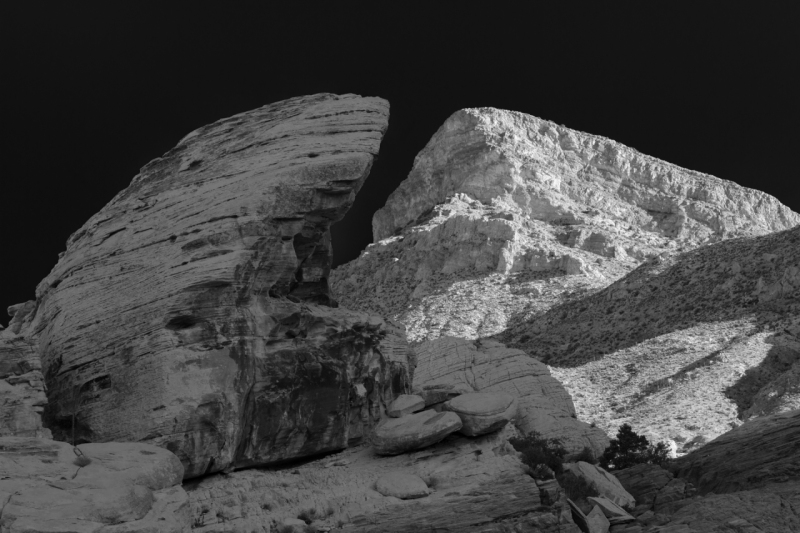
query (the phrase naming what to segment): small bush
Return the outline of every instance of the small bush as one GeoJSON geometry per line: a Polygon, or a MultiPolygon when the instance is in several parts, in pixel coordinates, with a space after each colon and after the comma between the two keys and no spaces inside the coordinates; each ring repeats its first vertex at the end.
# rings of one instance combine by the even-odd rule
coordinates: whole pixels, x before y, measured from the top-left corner
{"type": "Polygon", "coordinates": [[[616,439],[611,439],[610,445],[605,451],[599,462],[600,466],[608,470],[620,470],[638,464],[647,463],[666,467],[670,463],[668,446],[662,442],[652,446],[647,438],[634,432],[629,424],[623,424],[618,431],[616,439]]]}
{"type": "Polygon", "coordinates": [[[547,439],[542,437],[537,432],[533,432],[529,435],[522,438],[515,438],[508,440],[516,450],[522,454],[522,462],[530,468],[532,472],[539,465],[545,465],[556,474],[560,474],[564,470],[562,465],[566,450],[560,440],[551,438],[547,439]]]}
{"type": "Polygon", "coordinates": [[[310,508],[300,512],[297,517],[298,519],[302,520],[308,524],[314,521],[318,516],[317,510],[314,508],[310,508]]]}
{"type": "Polygon", "coordinates": [[[530,474],[533,478],[543,480],[553,479],[555,476],[554,472],[547,465],[543,464],[539,464],[534,467],[530,469],[530,474]]]}

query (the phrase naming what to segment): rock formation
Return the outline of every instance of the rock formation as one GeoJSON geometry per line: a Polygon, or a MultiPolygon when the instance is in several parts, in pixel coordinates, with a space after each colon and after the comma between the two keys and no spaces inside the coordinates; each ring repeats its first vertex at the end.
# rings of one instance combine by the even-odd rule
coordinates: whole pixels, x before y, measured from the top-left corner
{"type": "Polygon", "coordinates": [[[187,490],[192,506],[196,533],[223,531],[270,531],[270,524],[282,524],[285,520],[303,517],[315,527],[345,532],[400,532],[432,530],[457,533],[489,531],[540,531],[544,533],[578,533],[562,493],[551,490],[555,500],[546,499],[544,487],[551,487],[550,483],[540,483],[524,473],[524,469],[508,439],[518,434],[509,424],[499,432],[473,438],[454,435],[431,447],[408,454],[377,458],[367,446],[354,447],[334,456],[283,469],[238,471],[226,476],[210,476],[187,483],[187,490]],[[405,501],[382,493],[386,476],[415,476],[425,482],[428,495],[405,501]]]}
{"type": "Polygon", "coordinates": [[[548,367],[520,350],[508,348],[493,340],[474,341],[449,337],[444,337],[431,341],[423,342],[415,348],[417,365],[414,374],[414,387],[418,389],[444,385],[467,387],[471,390],[482,392],[504,392],[517,396],[519,404],[515,424],[524,433],[537,432],[549,438],[559,438],[570,452],[576,453],[588,446],[598,457],[609,444],[608,438],[602,431],[576,419],[573,402],[563,385],[551,376],[548,367]]]}
{"type": "Polygon", "coordinates": [[[70,444],[44,439],[17,437],[0,437],[0,530],[10,533],[48,532],[53,533],[135,533],[139,532],[188,533],[191,527],[189,502],[186,493],[180,485],[184,469],[176,456],[164,449],[142,443],[117,443],[83,444],[74,449],[70,444]]]}
{"type": "Polygon", "coordinates": [[[329,293],[327,281],[331,258],[329,226],[344,215],[369,172],[388,121],[388,103],[380,98],[320,94],[290,99],[224,119],[190,133],[172,150],[145,166],[127,187],[71,237],[59,262],[38,287],[29,325],[20,333],[35,341],[41,360],[49,400],[44,419],[58,439],[68,433],[73,412],[77,412],[78,441],[126,440],[153,443],[175,452],[184,464],[186,477],[295,458],[343,448],[364,436],[380,418],[383,407],[409,387],[403,330],[380,318],[339,308],[329,293]]]}

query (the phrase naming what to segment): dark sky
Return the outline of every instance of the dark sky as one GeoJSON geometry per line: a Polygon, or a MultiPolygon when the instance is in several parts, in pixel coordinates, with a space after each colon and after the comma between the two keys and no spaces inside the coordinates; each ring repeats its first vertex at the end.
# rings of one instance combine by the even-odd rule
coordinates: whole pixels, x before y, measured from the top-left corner
{"type": "Polygon", "coordinates": [[[796,162],[800,140],[800,37],[797,3],[713,3],[675,7],[675,3],[623,3],[533,2],[523,12],[493,1],[468,9],[454,2],[401,3],[392,11],[377,7],[389,2],[107,2],[26,2],[18,8],[5,1],[0,9],[0,43],[2,47],[2,165],[0,169],[0,216],[2,220],[2,260],[0,264],[0,308],[33,298],[35,286],[53,267],[69,236],[128,184],[141,166],[170,149],[189,131],[215,120],[296,95],[326,92],[381,96],[391,102],[390,124],[376,165],[346,219],[332,227],[336,264],[355,258],[371,239],[371,216],[409,172],[413,159],[447,117],[462,107],[490,106],[526,112],[583,131],[606,136],[667,161],[765,191],[800,212],[796,162]]]}

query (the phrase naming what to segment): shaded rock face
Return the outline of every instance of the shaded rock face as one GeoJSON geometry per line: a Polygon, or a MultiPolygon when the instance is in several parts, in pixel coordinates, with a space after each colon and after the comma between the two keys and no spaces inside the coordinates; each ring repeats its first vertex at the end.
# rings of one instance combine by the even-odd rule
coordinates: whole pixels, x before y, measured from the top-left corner
{"type": "Polygon", "coordinates": [[[676,463],[676,475],[692,482],[702,494],[713,492],[718,494],[755,489],[763,485],[796,481],[800,476],[800,409],[786,413],[753,419],[708,443],[701,449],[678,459],[676,463]]]}
{"type": "Polygon", "coordinates": [[[570,452],[577,453],[587,446],[598,456],[609,444],[608,437],[600,430],[576,419],[573,402],[563,385],[551,376],[547,366],[532,358],[522,351],[509,348],[494,340],[474,341],[449,337],[442,338],[422,343],[415,348],[417,363],[414,375],[414,387],[421,390],[428,387],[433,391],[435,385],[465,385],[470,389],[481,392],[504,392],[518,398],[517,416],[514,423],[525,435],[534,431],[548,438],[559,438],[570,452]]]}
{"type": "Polygon", "coordinates": [[[132,440],[149,442],[172,450],[184,462],[186,478],[222,470],[296,458],[342,448],[364,436],[380,417],[383,406],[408,388],[404,331],[380,318],[340,309],[330,295],[327,281],[331,258],[330,225],[344,215],[369,172],[388,121],[388,103],[382,99],[320,94],[286,100],[215,122],[187,135],[174,149],[145,166],[129,185],[69,239],[64,256],[37,289],[36,308],[29,329],[39,348],[49,399],[46,421],[56,437],[64,438],[74,403],[78,410],[78,439],[84,441],[132,440]]]}

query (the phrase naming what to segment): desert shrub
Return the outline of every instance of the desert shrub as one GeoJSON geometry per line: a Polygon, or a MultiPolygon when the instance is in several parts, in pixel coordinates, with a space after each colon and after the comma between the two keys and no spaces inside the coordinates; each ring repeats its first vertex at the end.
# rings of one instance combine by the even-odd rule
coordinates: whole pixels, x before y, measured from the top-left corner
{"type": "Polygon", "coordinates": [[[310,508],[300,512],[297,517],[298,519],[302,520],[308,524],[314,521],[318,516],[317,510],[314,508],[310,508]]]}
{"type": "Polygon", "coordinates": [[[84,455],[79,455],[81,456],[77,456],[73,462],[76,466],[83,467],[88,465],[91,463],[91,459],[90,459],[84,455]]]}
{"type": "Polygon", "coordinates": [[[556,476],[551,468],[544,464],[539,464],[534,467],[530,469],[530,475],[534,478],[543,480],[552,479],[556,476]]]}
{"type": "Polygon", "coordinates": [[[586,481],[583,477],[574,475],[570,472],[565,472],[558,477],[558,481],[568,498],[576,502],[583,500],[589,497],[598,497],[600,494],[596,486],[592,483],[586,481]]]}
{"type": "Polygon", "coordinates": [[[560,474],[564,470],[562,465],[566,450],[559,439],[549,438],[544,438],[535,431],[530,434],[521,438],[512,438],[509,441],[516,450],[522,454],[522,462],[533,471],[539,465],[545,465],[556,474],[560,474]]]}
{"type": "Polygon", "coordinates": [[[587,446],[582,449],[582,450],[574,459],[575,462],[579,461],[583,461],[592,464],[597,464],[598,461],[593,452],[592,449],[587,446]]]}
{"type": "Polygon", "coordinates": [[[606,469],[617,470],[644,463],[666,466],[670,462],[668,446],[662,442],[652,445],[645,436],[636,434],[629,424],[624,424],[619,428],[616,439],[611,439],[609,448],[608,446],[599,461],[600,466],[606,469]]]}

